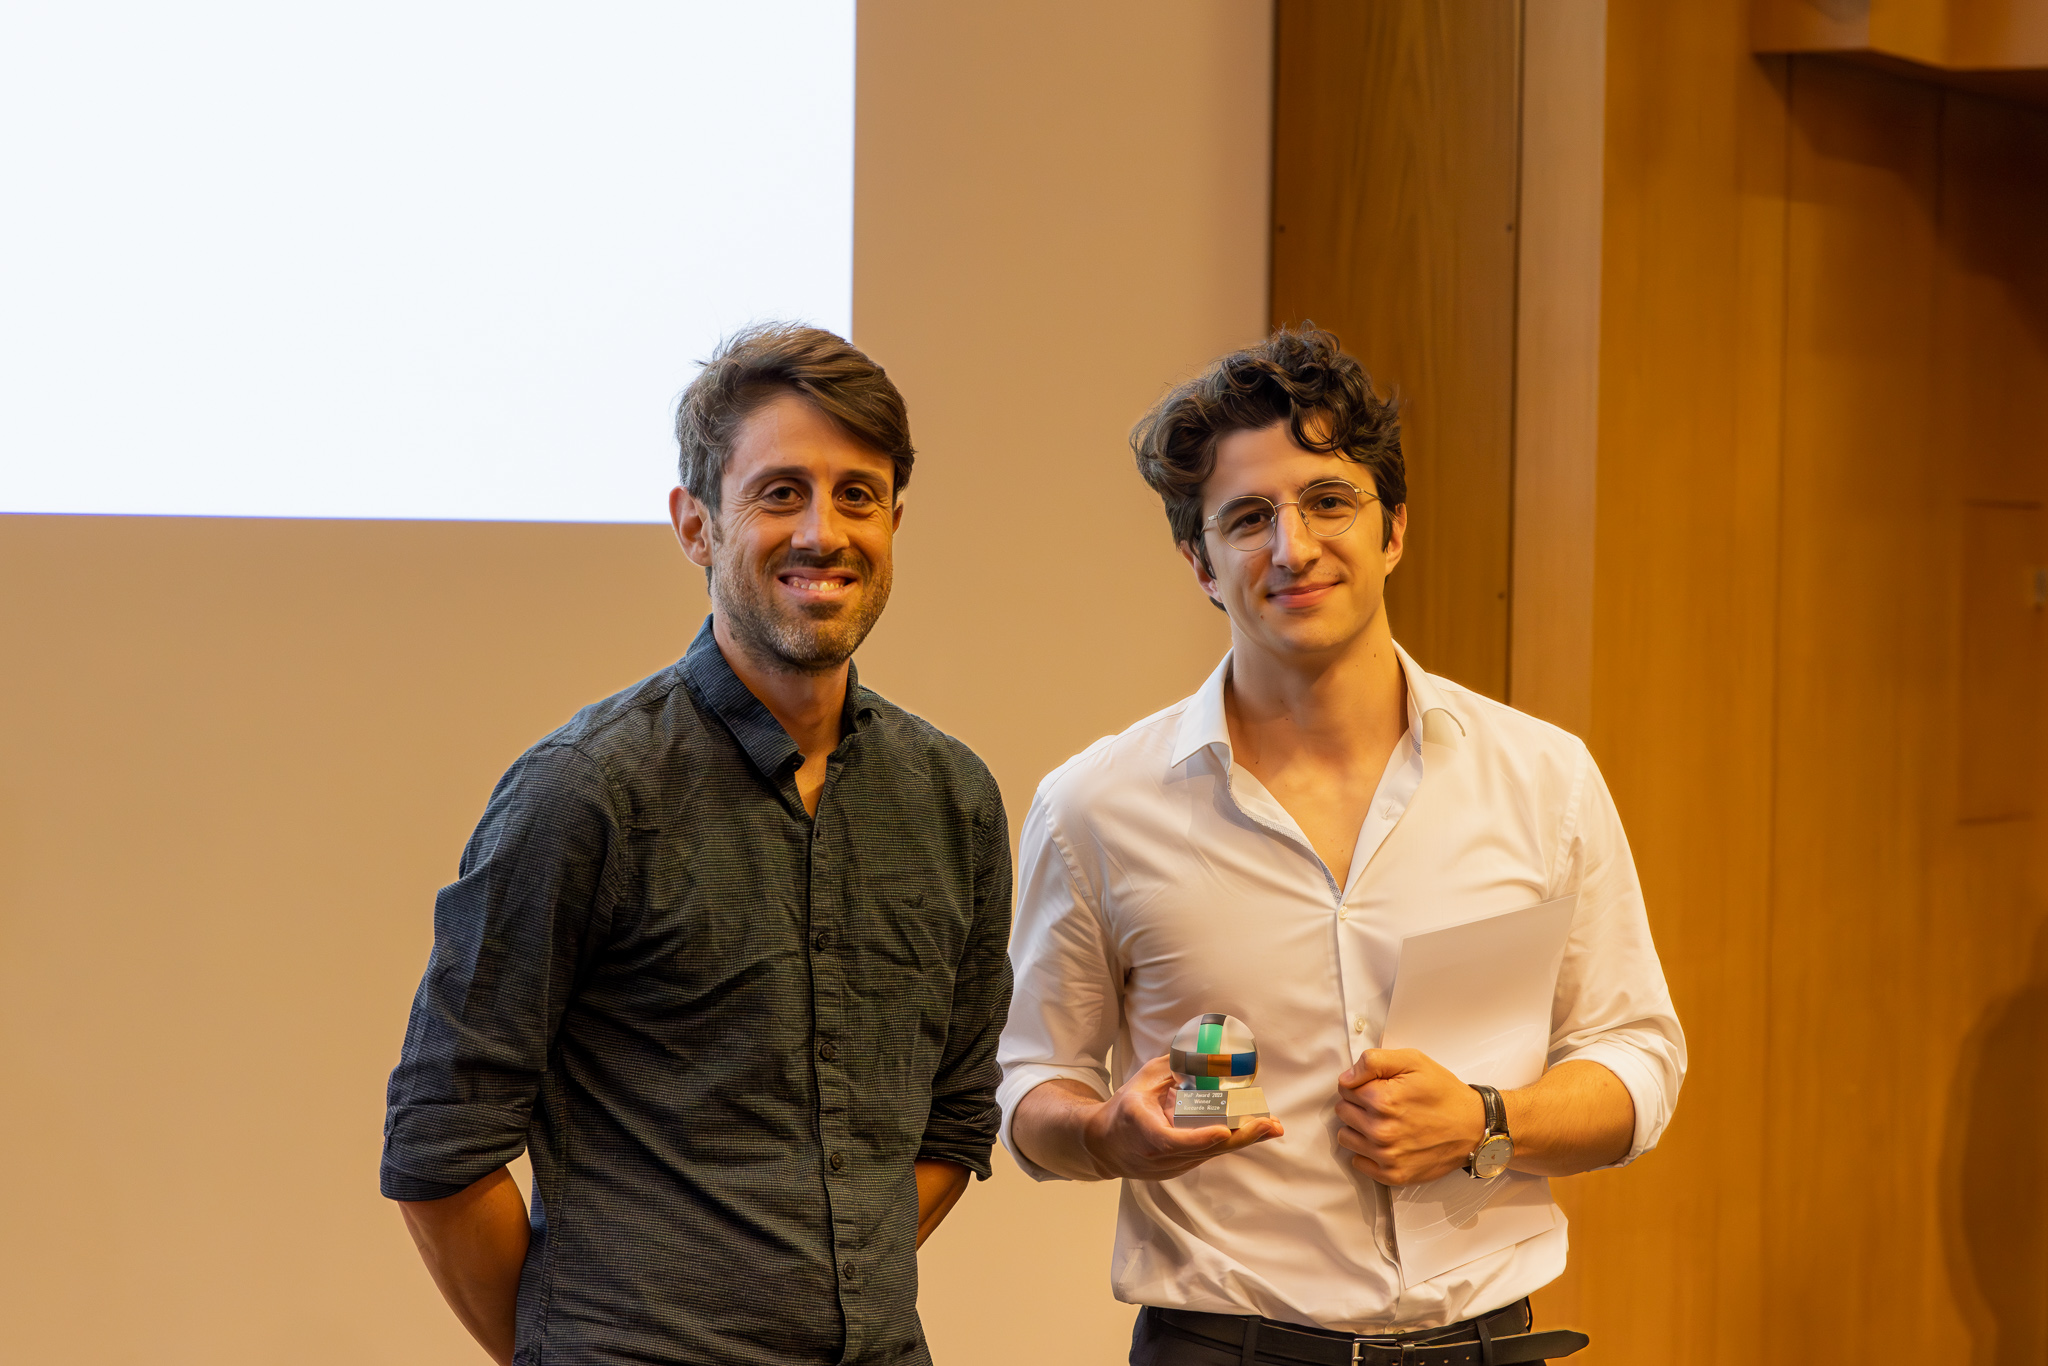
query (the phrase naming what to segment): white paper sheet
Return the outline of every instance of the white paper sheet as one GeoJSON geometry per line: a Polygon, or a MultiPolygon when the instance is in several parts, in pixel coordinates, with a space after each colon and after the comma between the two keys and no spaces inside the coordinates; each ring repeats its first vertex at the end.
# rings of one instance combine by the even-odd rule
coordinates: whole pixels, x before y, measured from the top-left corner
{"type": "MultiPolygon", "coordinates": [[[[1544,1073],[1556,984],[1577,895],[1404,939],[1381,1047],[1420,1049],[1465,1081],[1509,1089],[1531,1084],[1544,1073]]],[[[1412,1286],[1552,1228],[1563,1217],[1549,1196],[1547,1179],[1511,1172],[1482,1183],[1460,1170],[1429,1183],[1393,1189],[1391,1201],[1403,1285],[1412,1286]]]]}

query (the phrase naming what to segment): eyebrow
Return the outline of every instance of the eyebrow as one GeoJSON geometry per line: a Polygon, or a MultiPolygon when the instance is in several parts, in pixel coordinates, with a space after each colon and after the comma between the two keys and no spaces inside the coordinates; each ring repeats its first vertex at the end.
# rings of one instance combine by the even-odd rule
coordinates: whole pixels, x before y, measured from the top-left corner
{"type": "MultiPolygon", "coordinates": [[[[1363,496],[1372,496],[1370,491],[1360,487],[1340,475],[1328,475],[1313,479],[1292,489],[1292,496],[1297,499],[1307,490],[1329,483],[1343,484],[1356,490],[1363,496]]],[[[1287,501],[1286,499],[1274,500],[1270,495],[1262,493],[1239,493],[1223,498],[1219,504],[1219,508],[1241,498],[1253,497],[1265,499],[1269,501],[1287,501]]]]}
{"type": "MultiPolygon", "coordinates": [[[[798,479],[808,483],[813,471],[807,466],[792,464],[774,467],[759,472],[747,480],[747,487],[753,487],[782,478],[798,479]]],[[[886,488],[891,482],[888,476],[878,472],[855,470],[841,477],[841,481],[852,479],[871,482],[886,488]]]]}

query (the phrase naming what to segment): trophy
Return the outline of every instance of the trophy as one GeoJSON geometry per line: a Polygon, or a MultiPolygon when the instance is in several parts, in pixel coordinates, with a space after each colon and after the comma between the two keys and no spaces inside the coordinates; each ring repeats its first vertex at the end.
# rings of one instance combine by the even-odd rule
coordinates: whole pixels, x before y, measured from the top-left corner
{"type": "Polygon", "coordinates": [[[1173,1038],[1168,1062],[1179,1083],[1175,1096],[1174,1121],[1175,1127],[1198,1127],[1221,1124],[1234,1131],[1249,1119],[1269,1116],[1263,1089],[1252,1084],[1257,1074],[1257,1054],[1253,1035],[1244,1023],[1229,1015],[1210,1012],[1190,1020],[1173,1038]]]}

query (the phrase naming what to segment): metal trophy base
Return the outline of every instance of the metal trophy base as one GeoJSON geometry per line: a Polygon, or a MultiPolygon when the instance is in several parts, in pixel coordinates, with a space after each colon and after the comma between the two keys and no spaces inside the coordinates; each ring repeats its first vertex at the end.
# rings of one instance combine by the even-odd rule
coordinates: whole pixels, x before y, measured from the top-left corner
{"type": "Polygon", "coordinates": [[[1184,1128],[1223,1125],[1235,1131],[1247,1120],[1270,1116],[1262,1087],[1251,1086],[1224,1090],[1179,1089],[1175,1091],[1174,1127],[1184,1128]]]}

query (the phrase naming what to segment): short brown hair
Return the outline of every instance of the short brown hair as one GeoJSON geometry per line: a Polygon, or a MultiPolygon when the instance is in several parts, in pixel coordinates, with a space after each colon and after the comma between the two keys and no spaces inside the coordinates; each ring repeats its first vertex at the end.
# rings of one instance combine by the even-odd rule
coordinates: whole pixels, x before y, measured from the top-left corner
{"type": "Polygon", "coordinates": [[[1310,324],[1298,329],[1279,329],[1263,342],[1221,358],[1200,375],[1170,392],[1132,430],[1131,443],[1142,478],[1162,497],[1174,540],[1191,548],[1206,571],[1211,567],[1202,533],[1202,486],[1213,470],[1218,442],[1233,432],[1262,429],[1285,419],[1293,440],[1308,450],[1330,453],[1367,467],[1382,509],[1383,547],[1392,535],[1392,511],[1406,501],[1405,473],[1396,400],[1380,398],[1362,364],[1343,351],[1337,337],[1310,324]]]}
{"type": "Polygon", "coordinates": [[[719,512],[723,473],[739,426],[755,410],[784,392],[804,398],[855,440],[891,458],[894,466],[893,492],[900,495],[910,478],[914,458],[904,401],[883,368],[839,336],[819,328],[772,321],[751,326],[726,338],[679,398],[675,419],[680,483],[715,516],[719,512]]]}

